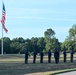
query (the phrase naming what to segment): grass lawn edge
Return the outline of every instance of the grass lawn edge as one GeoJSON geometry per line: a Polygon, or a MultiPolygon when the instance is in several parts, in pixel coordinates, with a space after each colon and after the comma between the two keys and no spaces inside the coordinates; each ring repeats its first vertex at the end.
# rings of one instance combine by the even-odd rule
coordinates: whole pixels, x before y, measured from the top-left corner
{"type": "Polygon", "coordinates": [[[70,69],[60,70],[54,71],[45,73],[44,75],[54,75],[58,74],[63,73],[74,71],[76,71],[76,68],[72,68],[74,69],[70,69]]]}

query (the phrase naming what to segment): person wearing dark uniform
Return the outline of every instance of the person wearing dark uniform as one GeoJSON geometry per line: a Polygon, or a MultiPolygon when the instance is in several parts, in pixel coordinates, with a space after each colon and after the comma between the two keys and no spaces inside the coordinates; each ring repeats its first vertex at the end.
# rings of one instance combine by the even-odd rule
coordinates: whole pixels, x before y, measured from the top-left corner
{"type": "Polygon", "coordinates": [[[29,63],[28,62],[28,54],[29,56],[28,51],[27,49],[25,52],[25,64],[29,63]]]}
{"type": "Polygon", "coordinates": [[[41,50],[40,55],[40,63],[43,63],[43,58],[44,54],[41,50]]]}
{"type": "Polygon", "coordinates": [[[51,63],[51,56],[52,54],[50,50],[48,52],[48,63],[51,63]]]}
{"type": "Polygon", "coordinates": [[[54,53],[55,63],[58,64],[59,60],[59,52],[56,48],[54,53]]]}
{"type": "Polygon", "coordinates": [[[33,53],[33,63],[37,62],[36,61],[36,57],[37,53],[35,50],[33,53]]]}
{"type": "Polygon", "coordinates": [[[64,62],[66,62],[66,58],[67,54],[66,52],[66,48],[64,47],[63,55],[64,57],[64,62]]]}
{"type": "Polygon", "coordinates": [[[59,49],[60,48],[57,49],[58,53],[58,64],[59,62],[60,54],[59,49]]]}
{"type": "Polygon", "coordinates": [[[73,56],[74,52],[73,51],[73,45],[70,51],[70,61],[73,62],[73,56]]]}

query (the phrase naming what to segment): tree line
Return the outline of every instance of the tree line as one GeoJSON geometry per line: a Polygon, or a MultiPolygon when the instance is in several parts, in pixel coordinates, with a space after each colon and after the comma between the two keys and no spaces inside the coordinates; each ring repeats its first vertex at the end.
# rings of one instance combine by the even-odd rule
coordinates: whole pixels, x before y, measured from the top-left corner
{"type": "MultiPolygon", "coordinates": [[[[26,51],[24,50],[28,50],[31,54],[34,50],[36,50],[38,54],[40,51],[44,51],[42,52],[47,53],[49,49],[50,50],[53,52],[54,52],[55,48],[57,48],[61,51],[63,51],[64,45],[67,50],[67,52],[69,52],[71,47],[73,46],[74,51],[76,51],[76,24],[74,24],[69,30],[68,34],[69,32],[69,34],[64,41],[65,42],[59,42],[59,41],[55,36],[55,31],[54,30],[50,28],[45,31],[44,33],[44,37],[32,37],[30,40],[29,38],[25,39],[21,37],[17,38],[13,38],[12,41],[9,37],[5,37],[3,38],[4,46],[4,53],[9,54],[18,54],[18,53],[22,54],[26,51]]],[[[0,54],[1,52],[1,38],[0,40],[0,54]]]]}

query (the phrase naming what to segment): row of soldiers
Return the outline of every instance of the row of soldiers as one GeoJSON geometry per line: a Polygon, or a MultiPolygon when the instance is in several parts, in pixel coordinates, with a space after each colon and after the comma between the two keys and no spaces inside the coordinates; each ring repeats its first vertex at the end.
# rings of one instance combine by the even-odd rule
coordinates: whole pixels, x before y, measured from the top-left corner
{"type": "MultiPolygon", "coordinates": [[[[58,64],[59,62],[60,53],[58,49],[55,49],[54,53],[55,63],[58,64]]],[[[25,52],[25,64],[29,63],[28,62],[28,56],[29,54],[27,49],[25,52]]],[[[48,63],[51,63],[51,59],[52,53],[49,49],[48,54],[48,63]]],[[[37,52],[35,50],[33,53],[33,63],[36,63],[36,58],[37,52]]],[[[64,48],[63,54],[64,62],[66,62],[66,58],[67,54],[65,47],[64,48]]],[[[43,63],[43,58],[44,54],[42,50],[40,53],[40,63],[43,63]]],[[[73,62],[73,55],[74,53],[72,48],[70,51],[70,59],[71,57],[70,61],[73,62]]]]}

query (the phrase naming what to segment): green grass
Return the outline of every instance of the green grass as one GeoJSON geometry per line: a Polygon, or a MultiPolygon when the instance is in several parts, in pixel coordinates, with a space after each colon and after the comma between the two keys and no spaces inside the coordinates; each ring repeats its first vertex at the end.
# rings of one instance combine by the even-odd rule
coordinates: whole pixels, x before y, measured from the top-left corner
{"type": "Polygon", "coordinates": [[[40,58],[38,55],[37,58],[36,64],[34,64],[32,63],[33,59],[31,55],[29,58],[29,63],[27,64],[24,63],[24,54],[7,54],[3,55],[0,55],[0,75],[21,75],[25,74],[26,75],[26,74],[35,73],[42,73],[39,75],[46,75],[44,74],[48,75],[55,74],[53,73],[65,71],[67,69],[71,69],[76,68],[76,57],[75,59],[76,54],[74,57],[74,61],[75,62],[71,63],[70,62],[69,58],[70,59],[68,54],[67,56],[67,62],[65,63],[63,63],[63,55],[60,56],[60,60],[59,64],[55,64],[53,55],[52,58],[52,63],[48,63],[47,60],[47,56],[44,57],[44,61],[41,65],[40,62],[40,58]]]}
{"type": "Polygon", "coordinates": [[[76,68],[72,68],[74,69],[69,69],[61,70],[55,71],[47,72],[43,75],[53,75],[63,73],[67,72],[76,71],[76,68]]]}

